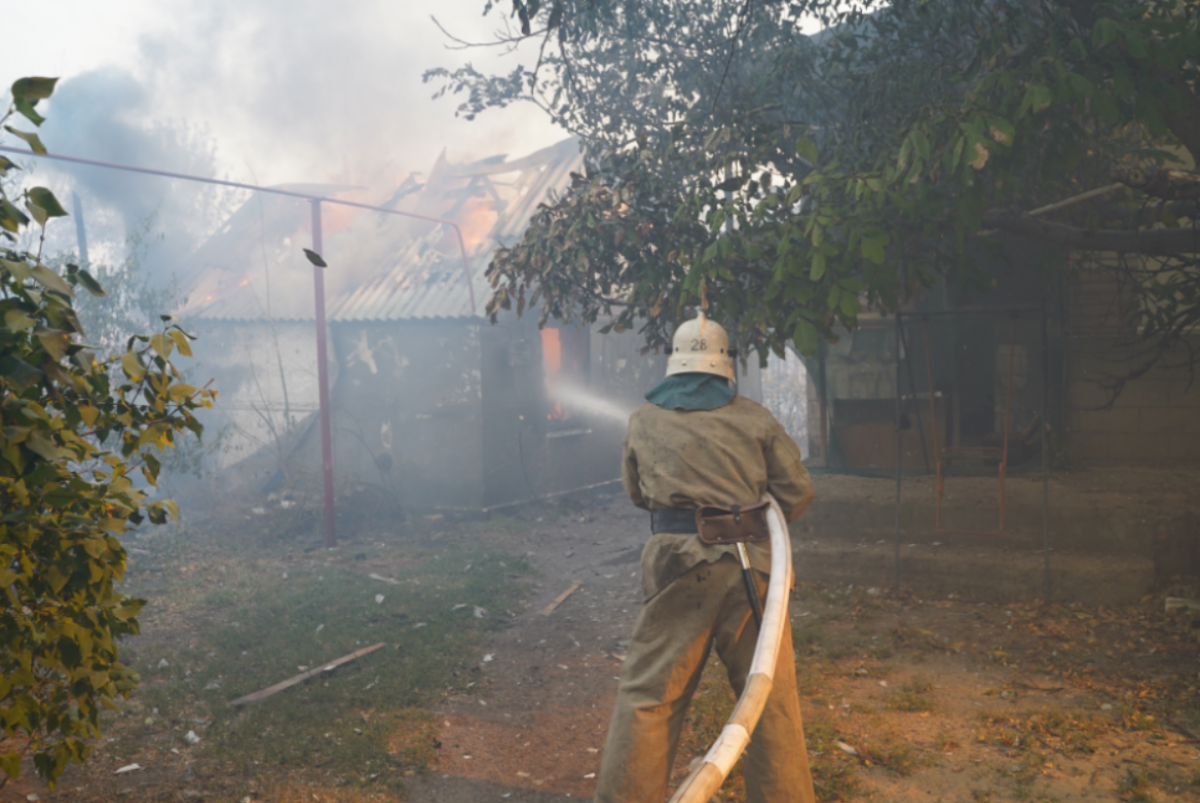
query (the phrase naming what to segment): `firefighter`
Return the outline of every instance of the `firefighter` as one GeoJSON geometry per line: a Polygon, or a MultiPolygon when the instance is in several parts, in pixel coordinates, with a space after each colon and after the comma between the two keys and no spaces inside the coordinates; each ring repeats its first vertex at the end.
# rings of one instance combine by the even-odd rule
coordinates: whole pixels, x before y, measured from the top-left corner
{"type": "MultiPolygon", "coordinates": [[[[624,444],[623,487],[635,506],[651,511],[651,535],[641,555],[643,604],[626,656],[597,781],[596,803],[663,803],[681,732],[684,715],[713,645],[736,695],[742,695],[758,636],[735,545],[706,546],[697,536],[696,509],[705,505],[731,506],[757,502],[766,491],[776,498],[790,523],[810,505],[815,494],[797,446],[766,408],[736,393],[734,363],[725,329],[702,314],[676,329],[665,379],[645,395],[648,401],[632,414],[624,444]]],[[[800,714],[790,625],[786,623],[771,692],[745,754],[744,775],[748,803],[810,803],[814,796],[800,714]]],[[[746,544],[759,595],[764,597],[770,564],[769,543],[746,544]]]]}

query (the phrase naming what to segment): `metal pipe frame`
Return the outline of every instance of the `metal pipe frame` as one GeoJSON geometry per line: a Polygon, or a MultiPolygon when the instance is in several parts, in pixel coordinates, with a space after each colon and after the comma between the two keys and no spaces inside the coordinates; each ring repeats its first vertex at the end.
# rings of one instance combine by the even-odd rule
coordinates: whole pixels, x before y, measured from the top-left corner
{"type": "MultiPolygon", "coordinates": [[[[417,219],[449,226],[455,231],[463,263],[463,274],[468,290],[472,314],[476,314],[476,303],[469,261],[460,227],[452,220],[274,187],[263,186],[58,154],[38,153],[8,146],[0,146],[0,151],[35,158],[42,158],[110,169],[291,197],[309,201],[312,207],[312,251],[322,255],[323,243],[320,204],[327,203],[417,219]]],[[[319,386],[319,410],[322,450],[322,475],[326,546],[331,549],[337,546],[333,472],[332,431],[327,359],[327,344],[323,269],[314,265],[314,294],[319,386]]]]}

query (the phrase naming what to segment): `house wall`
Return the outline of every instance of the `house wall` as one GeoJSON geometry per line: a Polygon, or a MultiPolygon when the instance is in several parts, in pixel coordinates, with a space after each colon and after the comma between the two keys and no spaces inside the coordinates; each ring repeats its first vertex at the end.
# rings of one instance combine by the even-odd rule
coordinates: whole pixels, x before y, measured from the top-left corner
{"type": "Polygon", "coordinates": [[[390,506],[414,510],[445,508],[475,509],[483,505],[483,386],[480,359],[481,325],[457,320],[389,322],[340,322],[332,324],[333,339],[342,370],[332,393],[336,473],[339,484],[357,489],[378,488],[390,506]]]}
{"type": "MultiPolygon", "coordinates": [[[[211,379],[219,397],[215,406],[199,415],[206,429],[204,440],[219,447],[207,457],[209,470],[224,470],[238,465],[236,482],[265,481],[279,469],[282,460],[307,430],[318,409],[315,326],[310,322],[240,322],[217,320],[203,320],[191,323],[191,331],[199,337],[192,345],[195,360],[188,375],[193,384],[201,385],[211,379]]],[[[331,381],[337,381],[337,361],[331,358],[331,381]]]]}
{"type": "Polygon", "coordinates": [[[586,336],[587,375],[548,385],[542,336],[532,320],[507,317],[487,329],[483,339],[485,504],[491,507],[548,496],[620,478],[621,445],[629,415],[643,400],[644,393],[662,378],[665,368],[665,357],[639,354],[642,340],[633,333],[599,335],[597,326],[575,336],[586,336]],[[553,407],[555,400],[560,404],[563,415],[553,407]]]}
{"type": "MultiPolygon", "coordinates": [[[[1137,367],[1136,329],[1130,322],[1115,278],[1100,264],[1081,271],[1070,292],[1066,387],[1069,409],[1066,441],[1069,460],[1089,463],[1142,464],[1200,463],[1200,385],[1193,383],[1191,373],[1180,364],[1188,359],[1184,345],[1143,376],[1129,382],[1115,400],[1102,384],[1137,367]]],[[[1190,339],[1192,349],[1200,347],[1200,335],[1190,339]]]]}

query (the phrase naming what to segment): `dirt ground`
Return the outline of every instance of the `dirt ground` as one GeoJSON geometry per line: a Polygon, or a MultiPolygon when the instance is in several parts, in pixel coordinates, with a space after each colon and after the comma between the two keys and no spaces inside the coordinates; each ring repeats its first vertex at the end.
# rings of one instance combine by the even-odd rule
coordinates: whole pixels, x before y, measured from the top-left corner
{"type": "MultiPolygon", "coordinates": [[[[920,591],[802,583],[791,601],[800,688],[810,754],[821,800],[995,801],[1200,801],[1200,632],[1189,613],[1166,613],[1162,596],[1122,608],[982,602],[966,597],[923,599],[920,591]]],[[[591,798],[623,654],[640,604],[637,561],[648,529],[647,516],[618,496],[601,494],[585,501],[527,508],[489,522],[422,521],[405,527],[379,524],[357,537],[386,544],[386,554],[359,567],[368,586],[400,561],[411,538],[438,538],[448,545],[481,541],[509,555],[526,557],[535,569],[520,608],[506,612],[508,621],[481,641],[470,687],[428,701],[437,725],[430,739],[436,754],[428,769],[405,780],[403,791],[382,788],[370,778],[332,778],[317,767],[272,768],[230,775],[229,763],[196,745],[115,755],[103,740],[86,768],[72,767],[54,792],[28,776],[0,791],[0,801],[361,801],[406,798],[414,803],[549,802],[591,798]],[[547,615],[543,609],[578,583],[579,587],[547,615]],[[144,768],[115,774],[133,762],[144,768]]],[[[675,772],[676,783],[718,729],[731,701],[715,664],[701,689],[675,772]]],[[[148,614],[140,642],[185,638],[196,622],[156,593],[153,574],[138,574],[136,551],[130,587],[171,616],[148,614]]],[[[189,539],[213,539],[212,562],[220,561],[221,538],[252,537],[248,517],[224,512],[189,520],[189,539]]],[[[272,569],[319,559],[336,562],[353,547],[353,538],[336,553],[294,551],[294,557],[274,559],[272,569]]],[[[363,720],[392,713],[389,700],[380,700],[363,720]]],[[[836,496],[848,493],[846,478],[824,480],[836,496]]],[[[720,794],[725,801],[742,799],[736,778],[720,794]]],[[[386,672],[386,654],[360,659],[386,672]]],[[[203,729],[201,723],[176,722],[173,730],[203,729]]],[[[123,726],[117,717],[105,737],[123,726]]]]}

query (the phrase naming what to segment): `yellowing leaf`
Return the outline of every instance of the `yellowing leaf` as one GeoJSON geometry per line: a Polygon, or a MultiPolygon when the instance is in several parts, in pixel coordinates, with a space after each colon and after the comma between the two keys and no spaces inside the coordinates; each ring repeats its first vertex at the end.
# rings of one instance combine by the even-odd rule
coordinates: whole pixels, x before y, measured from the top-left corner
{"type": "Polygon", "coordinates": [[[987,149],[982,143],[976,142],[974,145],[974,150],[976,154],[976,158],[969,162],[970,166],[976,170],[981,170],[986,165],[989,158],[989,153],[987,149]]]}
{"type": "Polygon", "coordinates": [[[28,280],[32,275],[31,269],[28,264],[23,261],[17,261],[5,259],[0,259],[0,264],[6,269],[20,282],[28,280]]]}
{"type": "Polygon", "coordinates": [[[121,358],[121,364],[126,374],[131,381],[140,382],[145,374],[145,369],[140,362],[136,353],[128,350],[121,358]]]}
{"type": "Polygon", "coordinates": [[[25,330],[35,325],[36,321],[21,310],[17,309],[11,309],[5,313],[4,319],[6,328],[15,331],[25,330]]]}
{"type": "Polygon", "coordinates": [[[68,283],[57,273],[45,265],[39,264],[32,268],[30,272],[33,278],[48,289],[56,291],[72,297],[74,297],[74,292],[68,283]]]}
{"type": "Polygon", "coordinates": [[[62,449],[54,442],[37,431],[33,431],[25,442],[26,447],[48,461],[54,461],[65,458],[72,458],[73,454],[68,450],[62,449]]]}
{"type": "Polygon", "coordinates": [[[169,335],[174,342],[181,355],[189,357],[193,356],[188,337],[181,331],[173,329],[169,331],[169,335]]]}
{"type": "Polygon", "coordinates": [[[174,340],[165,335],[160,333],[150,337],[150,344],[154,351],[164,360],[168,359],[174,345],[174,340]]]}
{"type": "Polygon", "coordinates": [[[191,396],[196,393],[196,388],[190,384],[182,383],[177,383],[169,387],[168,394],[172,401],[179,402],[183,402],[191,396]]]}
{"type": "Polygon", "coordinates": [[[106,517],[100,520],[100,528],[104,531],[120,534],[125,532],[126,526],[125,520],[111,517],[106,517]]]}
{"type": "Polygon", "coordinates": [[[89,404],[83,404],[76,408],[82,418],[88,427],[93,427],[100,414],[100,410],[89,404]]]}

